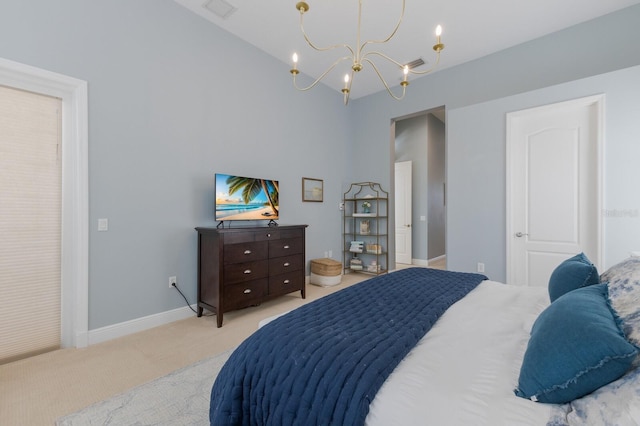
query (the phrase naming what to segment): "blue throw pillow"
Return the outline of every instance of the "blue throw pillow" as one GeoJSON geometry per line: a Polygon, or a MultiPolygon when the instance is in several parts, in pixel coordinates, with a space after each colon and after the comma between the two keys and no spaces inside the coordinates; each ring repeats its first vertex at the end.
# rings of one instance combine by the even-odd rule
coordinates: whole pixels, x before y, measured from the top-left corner
{"type": "Polygon", "coordinates": [[[544,403],[566,403],[583,396],[619,378],[629,369],[637,354],[637,349],[625,339],[607,303],[607,284],[599,284],[572,291],[559,298],[540,314],[532,328],[531,337],[524,357],[517,388],[515,392],[517,396],[544,403]]]}
{"type": "Polygon", "coordinates": [[[597,269],[590,261],[583,252],[562,262],[552,273],[550,277],[548,288],[551,303],[561,296],[573,290],[587,286],[600,283],[600,281],[597,269]]]}

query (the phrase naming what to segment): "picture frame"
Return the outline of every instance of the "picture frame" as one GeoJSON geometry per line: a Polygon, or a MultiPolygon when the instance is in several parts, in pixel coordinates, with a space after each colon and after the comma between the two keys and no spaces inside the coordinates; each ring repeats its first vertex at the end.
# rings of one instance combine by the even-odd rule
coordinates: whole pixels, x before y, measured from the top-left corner
{"type": "Polygon", "coordinates": [[[363,235],[369,235],[370,233],[370,221],[368,220],[364,220],[360,221],[360,234],[363,235]]]}
{"type": "Polygon", "coordinates": [[[303,177],[302,180],[302,202],[323,202],[323,180],[311,178],[303,177]]]}

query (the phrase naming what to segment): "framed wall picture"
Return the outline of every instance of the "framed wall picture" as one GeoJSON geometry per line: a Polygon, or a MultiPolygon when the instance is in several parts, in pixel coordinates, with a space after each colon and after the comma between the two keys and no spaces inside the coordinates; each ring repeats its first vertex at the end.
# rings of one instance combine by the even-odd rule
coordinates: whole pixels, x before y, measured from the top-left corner
{"type": "Polygon", "coordinates": [[[323,180],[319,179],[308,178],[302,177],[302,201],[307,202],[323,202],[323,180]]]}

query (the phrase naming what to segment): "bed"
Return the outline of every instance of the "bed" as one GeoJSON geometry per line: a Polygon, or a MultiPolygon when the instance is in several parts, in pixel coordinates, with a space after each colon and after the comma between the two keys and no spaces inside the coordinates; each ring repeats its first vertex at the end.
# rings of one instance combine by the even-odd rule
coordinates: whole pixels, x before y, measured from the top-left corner
{"type": "MultiPolygon", "coordinates": [[[[594,273],[594,266],[583,256],[578,263],[590,265],[589,271],[567,272],[558,266],[557,284],[546,288],[512,286],[488,280],[483,275],[442,271],[426,268],[411,268],[376,277],[344,289],[268,322],[238,347],[217,377],[211,392],[210,421],[212,425],[258,424],[343,425],[437,424],[458,425],[478,424],[499,425],[640,424],[638,350],[640,338],[624,327],[639,319],[640,272],[635,282],[638,290],[632,292],[632,302],[616,311],[610,297],[615,292],[594,273]],[[554,350],[559,344],[545,340],[559,329],[554,319],[569,306],[578,306],[576,324],[592,334],[592,311],[599,311],[602,300],[611,317],[601,328],[612,334],[618,353],[598,353],[585,360],[582,352],[612,350],[606,337],[587,335],[577,339],[583,347],[554,350]],[[567,358],[575,365],[574,353],[587,365],[566,366],[567,358]],[[566,286],[551,297],[552,289],[566,286]],[[577,399],[575,392],[587,392],[577,399]],[[577,276],[576,284],[566,285],[577,276]]],[[[632,269],[640,271],[640,258],[635,258],[632,269]]],[[[628,286],[622,285],[624,298],[629,299],[628,286]]],[[[563,331],[559,338],[567,340],[563,331]]]]}

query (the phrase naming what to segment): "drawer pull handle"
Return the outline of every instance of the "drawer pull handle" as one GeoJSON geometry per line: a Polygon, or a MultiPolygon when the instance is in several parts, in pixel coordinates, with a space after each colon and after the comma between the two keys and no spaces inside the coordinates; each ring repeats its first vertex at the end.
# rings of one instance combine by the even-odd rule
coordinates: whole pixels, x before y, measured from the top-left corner
{"type": "Polygon", "coordinates": [[[284,280],[283,283],[284,284],[289,284],[290,282],[290,280],[286,279],[288,280],[284,280]]]}
{"type": "Polygon", "coordinates": [[[269,238],[271,237],[271,234],[269,233],[265,235],[269,238]]]}
{"type": "Polygon", "coordinates": [[[285,262],[283,266],[286,267],[290,266],[290,263],[289,262],[285,262]]]}
{"type": "Polygon", "coordinates": [[[245,250],[244,253],[246,255],[248,255],[252,253],[251,250],[245,250]]]}
{"type": "Polygon", "coordinates": [[[244,271],[244,274],[250,274],[253,272],[249,269],[248,269],[244,271]]]}
{"type": "Polygon", "coordinates": [[[282,248],[287,249],[291,248],[290,247],[289,245],[286,245],[282,248]]]}
{"type": "Polygon", "coordinates": [[[245,289],[244,292],[244,294],[249,294],[253,291],[250,289],[245,289]]]}

